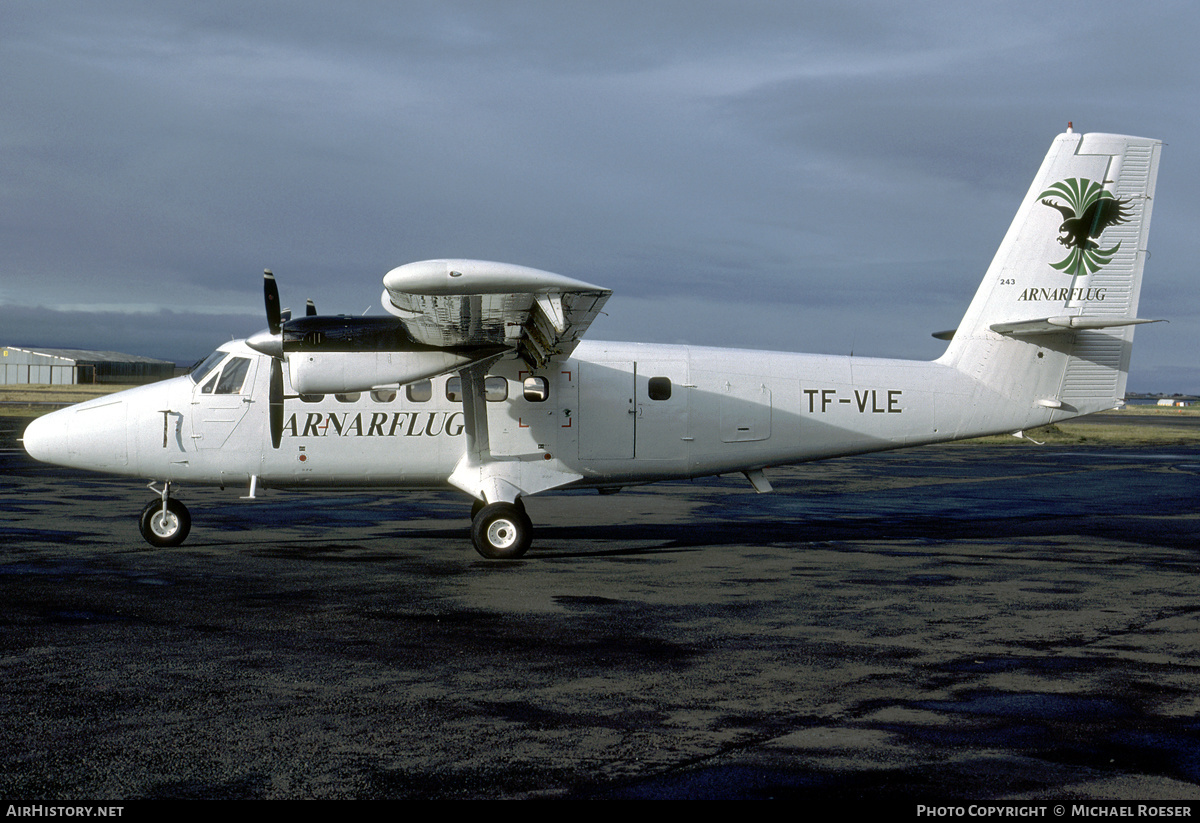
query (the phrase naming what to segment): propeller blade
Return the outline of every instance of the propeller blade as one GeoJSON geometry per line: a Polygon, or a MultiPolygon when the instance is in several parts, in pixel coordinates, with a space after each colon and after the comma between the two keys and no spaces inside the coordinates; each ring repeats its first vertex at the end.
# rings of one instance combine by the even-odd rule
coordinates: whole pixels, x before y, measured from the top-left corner
{"type": "Polygon", "coordinates": [[[269,393],[269,417],[272,446],[276,449],[280,448],[284,418],[284,399],[282,365],[281,361],[275,358],[271,358],[271,369],[269,393]]]}
{"type": "Polygon", "coordinates": [[[269,331],[274,335],[280,333],[281,325],[281,313],[278,288],[273,273],[269,270],[264,270],[264,295],[269,331]]]}
{"type": "Polygon", "coordinates": [[[312,317],[317,315],[317,313],[313,299],[308,299],[306,306],[306,316],[312,317]]]}

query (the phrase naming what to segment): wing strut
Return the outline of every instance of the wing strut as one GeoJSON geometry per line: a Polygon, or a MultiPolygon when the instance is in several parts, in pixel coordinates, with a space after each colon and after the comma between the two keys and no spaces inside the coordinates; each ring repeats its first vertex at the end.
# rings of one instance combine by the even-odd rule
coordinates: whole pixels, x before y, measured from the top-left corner
{"type": "Polygon", "coordinates": [[[485,377],[488,369],[500,356],[496,356],[458,371],[463,383],[464,431],[467,449],[449,478],[450,483],[486,503],[514,503],[527,490],[518,485],[520,471],[513,458],[498,460],[491,455],[485,388],[485,377]]]}
{"type": "Polygon", "coordinates": [[[463,382],[464,425],[467,447],[467,455],[473,458],[477,463],[482,464],[491,459],[484,381],[487,369],[494,362],[494,359],[470,367],[459,372],[463,382]]]}
{"type": "Polygon", "coordinates": [[[491,452],[485,384],[487,369],[503,355],[499,355],[459,370],[463,385],[464,429],[466,449],[449,478],[450,484],[487,503],[516,503],[520,497],[563,486],[582,479],[582,475],[570,469],[552,455],[540,451],[528,454],[495,456],[491,452]]]}

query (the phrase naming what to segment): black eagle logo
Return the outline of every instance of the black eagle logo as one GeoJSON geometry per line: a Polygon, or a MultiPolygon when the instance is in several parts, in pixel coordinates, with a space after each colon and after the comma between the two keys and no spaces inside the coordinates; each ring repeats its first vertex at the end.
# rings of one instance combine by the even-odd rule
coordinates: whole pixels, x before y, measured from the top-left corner
{"type": "Polygon", "coordinates": [[[1054,208],[1060,212],[1065,219],[1060,226],[1058,242],[1067,248],[1098,249],[1099,245],[1093,238],[1098,237],[1107,227],[1128,222],[1132,215],[1127,198],[1119,200],[1109,197],[1095,200],[1081,215],[1077,215],[1074,208],[1056,203],[1048,199],[1041,200],[1042,204],[1054,208]]]}
{"type": "Polygon", "coordinates": [[[1103,183],[1082,178],[1068,178],[1052,185],[1038,196],[1041,203],[1060,212],[1064,219],[1059,228],[1058,242],[1069,251],[1063,260],[1049,264],[1052,268],[1075,277],[1092,274],[1111,262],[1122,245],[1118,242],[1110,248],[1101,248],[1096,239],[1109,227],[1129,222],[1136,215],[1129,199],[1118,199],[1104,187],[1103,183]]]}

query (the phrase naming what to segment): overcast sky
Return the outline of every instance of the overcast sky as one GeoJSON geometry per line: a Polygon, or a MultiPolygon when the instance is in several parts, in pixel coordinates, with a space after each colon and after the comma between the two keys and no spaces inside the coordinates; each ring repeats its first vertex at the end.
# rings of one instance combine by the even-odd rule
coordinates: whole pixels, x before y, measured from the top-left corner
{"type": "Polygon", "coordinates": [[[956,326],[1054,136],[1073,120],[1076,130],[1130,133],[1165,140],[1140,315],[1172,321],[1138,329],[1129,390],[1200,393],[1200,298],[1195,269],[1200,205],[1185,194],[1200,187],[1200,80],[1195,53],[1200,14],[1194,3],[1064,2],[614,2],[61,2],[0,0],[0,343],[112,349],[188,362],[264,326],[260,271],[274,269],[287,306],[314,299],[322,313],[380,313],[381,277],[395,265],[436,256],[494,259],[551,270],[615,290],[589,337],[930,359],[945,348],[929,334],[956,326]]]}

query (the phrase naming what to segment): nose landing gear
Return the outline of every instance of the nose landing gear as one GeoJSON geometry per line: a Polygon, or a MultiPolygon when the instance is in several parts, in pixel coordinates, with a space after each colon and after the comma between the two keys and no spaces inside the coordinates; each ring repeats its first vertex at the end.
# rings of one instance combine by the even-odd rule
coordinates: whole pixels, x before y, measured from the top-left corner
{"type": "MultiPolygon", "coordinates": [[[[139,530],[144,539],[154,547],[173,547],[182,544],[190,532],[191,520],[190,513],[184,504],[169,496],[170,483],[165,483],[159,499],[151,501],[144,509],[139,519],[139,530]]],[[[155,488],[151,483],[150,488],[155,488]]]]}

